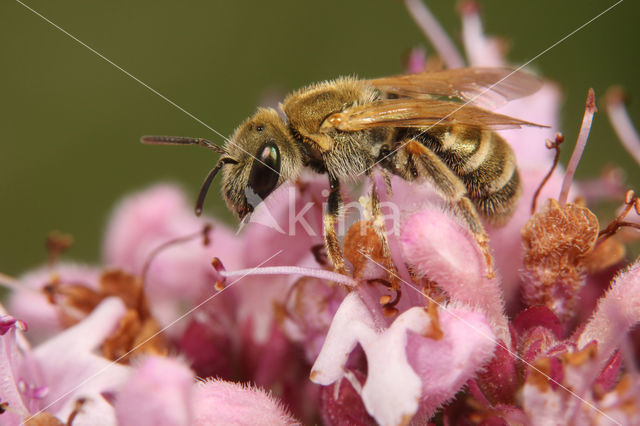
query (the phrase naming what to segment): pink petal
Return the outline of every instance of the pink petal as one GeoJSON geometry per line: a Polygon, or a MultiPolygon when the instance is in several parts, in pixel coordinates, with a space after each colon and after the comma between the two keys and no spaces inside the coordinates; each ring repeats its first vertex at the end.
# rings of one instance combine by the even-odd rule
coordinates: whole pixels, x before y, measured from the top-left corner
{"type": "Polygon", "coordinates": [[[193,372],[182,363],[174,359],[159,357],[150,357],[144,361],[140,367],[136,368],[117,396],[115,407],[118,424],[124,426],[132,425],[139,426],[151,425],[168,426],[187,426],[192,424],[193,397],[195,392],[193,372]]]}
{"type": "MultiPolygon", "coordinates": [[[[129,367],[114,363],[93,353],[99,346],[114,330],[125,312],[125,307],[119,298],[107,298],[96,309],[82,321],[40,345],[33,352],[34,361],[38,364],[42,374],[42,381],[49,387],[49,391],[43,400],[40,408],[56,414],[59,418],[66,419],[73,409],[77,398],[84,397],[92,401],[98,407],[105,407],[106,402],[101,394],[115,390],[125,381],[129,373],[129,367]]],[[[112,411],[87,410],[81,412],[88,423],[104,424],[101,416],[109,414],[111,419],[115,419],[112,411]],[[95,423],[99,418],[101,423],[95,423]]]]}
{"type": "Polygon", "coordinates": [[[520,170],[527,170],[531,169],[538,170],[542,169],[546,172],[550,167],[554,155],[552,151],[546,148],[545,139],[554,139],[559,127],[561,91],[554,83],[545,82],[542,88],[530,96],[512,101],[497,110],[497,112],[549,127],[535,127],[531,126],[518,129],[503,130],[498,132],[511,145],[514,150],[520,170]]]}
{"type": "Polygon", "coordinates": [[[83,284],[92,289],[98,289],[100,272],[96,267],[86,265],[70,263],[63,263],[58,265],[53,269],[45,267],[41,267],[26,273],[18,279],[25,288],[11,293],[8,304],[11,312],[29,325],[29,338],[32,343],[37,343],[58,332],[63,328],[60,322],[58,308],[50,303],[42,290],[45,286],[51,283],[54,276],[58,277],[62,284],[83,284]]]}
{"type": "Polygon", "coordinates": [[[462,33],[463,41],[467,57],[471,66],[478,67],[499,67],[505,65],[503,53],[498,40],[486,37],[478,7],[475,2],[468,2],[461,7],[462,17],[462,33]]]}
{"type": "Polygon", "coordinates": [[[602,367],[622,341],[631,327],[640,321],[640,261],[636,261],[633,265],[616,277],[607,293],[599,300],[597,308],[593,315],[577,339],[578,348],[582,348],[591,342],[596,341],[598,345],[598,359],[602,367]]]}
{"type": "Polygon", "coordinates": [[[7,402],[11,410],[2,414],[2,418],[3,424],[10,425],[18,425],[28,416],[29,410],[24,401],[23,396],[19,389],[18,384],[22,378],[20,372],[23,363],[25,362],[24,355],[20,350],[16,341],[17,323],[15,319],[9,316],[1,315],[0,320],[3,331],[0,335],[0,402],[7,402]]]}
{"type": "Polygon", "coordinates": [[[478,375],[477,382],[481,387],[484,394],[493,404],[501,403],[506,404],[513,404],[515,396],[521,384],[518,368],[516,361],[516,354],[501,344],[496,347],[495,354],[478,375]]]}
{"type": "Polygon", "coordinates": [[[405,72],[409,74],[414,73],[420,73],[425,71],[426,63],[426,52],[424,48],[414,47],[409,53],[405,69],[405,72]]]}
{"type": "MultiPolygon", "coordinates": [[[[114,267],[123,268],[138,275],[155,250],[173,240],[190,235],[194,235],[192,240],[166,247],[153,257],[146,277],[145,286],[154,315],[161,325],[166,325],[182,313],[184,304],[193,305],[209,295],[214,284],[219,277],[210,264],[213,257],[219,257],[226,266],[236,269],[243,266],[242,242],[226,226],[209,219],[197,218],[181,190],[172,185],[160,184],[125,198],[116,209],[108,225],[104,246],[104,255],[106,263],[114,267]],[[212,224],[209,246],[203,246],[203,239],[195,236],[207,223],[212,224]]],[[[181,327],[171,327],[170,331],[174,336],[181,331],[181,327]]]]}
{"type": "Polygon", "coordinates": [[[358,330],[363,329],[373,329],[376,325],[375,320],[367,307],[356,292],[351,292],[345,298],[335,314],[330,328],[321,351],[312,368],[310,376],[313,382],[323,385],[328,385],[344,377],[343,367],[346,363],[349,356],[358,343],[358,330]]]}
{"type": "Polygon", "coordinates": [[[313,362],[319,354],[334,315],[346,293],[345,288],[317,279],[304,278],[297,281],[288,298],[284,307],[288,313],[282,325],[284,332],[289,339],[300,344],[303,348],[308,361],[313,362]]]}
{"type": "MultiPolygon", "coordinates": [[[[455,309],[450,307],[446,309],[438,308],[438,313],[443,336],[440,340],[422,337],[417,332],[409,333],[409,338],[406,350],[408,361],[422,379],[422,392],[421,411],[433,414],[437,408],[447,401],[453,398],[466,382],[470,379],[491,359],[497,341],[484,315],[478,312],[464,309],[455,309]]],[[[416,308],[409,311],[420,312],[425,316],[424,310],[416,308]]]]}
{"type": "Polygon", "coordinates": [[[527,309],[521,312],[513,321],[513,326],[519,337],[523,336],[528,331],[533,328],[542,326],[552,331],[557,339],[561,339],[563,335],[563,328],[561,323],[557,316],[546,306],[539,305],[527,309]]]}
{"type": "Polygon", "coordinates": [[[311,249],[314,245],[323,244],[322,221],[324,213],[322,204],[328,195],[328,182],[325,176],[304,176],[296,183],[287,184],[280,187],[258,206],[243,230],[243,239],[245,246],[245,265],[252,268],[282,248],[282,255],[263,266],[281,265],[312,266],[318,266],[314,259],[311,249]]]}
{"type": "Polygon", "coordinates": [[[453,42],[448,36],[445,31],[426,6],[421,0],[405,0],[406,7],[409,11],[411,16],[418,25],[423,31],[432,44],[437,50],[440,56],[446,64],[448,68],[459,68],[464,66],[464,61],[453,42]]]}
{"type": "Polygon", "coordinates": [[[433,280],[448,293],[452,300],[471,306],[477,306],[486,314],[496,335],[508,345],[510,341],[507,320],[504,314],[504,308],[501,290],[498,279],[486,279],[486,262],[475,240],[467,229],[463,226],[450,214],[437,210],[425,210],[411,216],[403,225],[401,240],[404,257],[415,268],[416,272],[433,280]]]}
{"type": "MultiPolygon", "coordinates": [[[[523,129],[507,130],[499,132],[513,146],[521,168],[540,167],[545,167],[553,157],[553,153],[546,149],[544,142],[546,138],[553,138],[559,126],[560,91],[554,84],[546,83],[539,91],[532,95],[509,103],[497,111],[503,114],[524,119],[528,121],[548,126],[551,128],[528,127],[523,129]]],[[[479,10],[477,5],[469,3],[462,9],[463,39],[468,58],[471,66],[482,67],[502,67],[506,64],[499,40],[490,38],[485,35],[479,10]]]]}
{"type": "MultiPolygon", "coordinates": [[[[313,246],[324,244],[322,233],[323,201],[326,197],[327,180],[325,176],[309,178],[303,175],[296,183],[283,185],[279,188],[258,206],[242,230],[242,239],[244,246],[240,251],[246,268],[253,268],[258,265],[266,266],[294,265],[298,267],[307,267],[318,268],[318,264],[312,251],[313,246]],[[276,253],[280,253],[267,262],[263,263],[276,253]]],[[[241,284],[234,287],[234,293],[243,302],[239,305],[238,316],[238,323],[245,323],[250,321],[253,327],[253,339],[259,343],[265,343],[269,337],[274,319],[273,303],[283,304],[289,287],[300,277],[292,275],[290,276],[256,277],[248,277],[243,279],[241,284]]]]}
{"type": "Polygon", "coordinates": [[[444,335],[440,340],[421,336],[430,331],[433,325],[424,308],[413,307],[399,315],[388,329],[381,328],[359,296],[353,292],[347,295],[335,316],[321,352],[312,368],[311,379],[316,383],[328,385],[344,377],[344,369],[348,356],[358,343],[367,356],[367,380],[362,388],[361,397],[368,412],[382,425],[396,425],[404,422],[412,417],[421,405],[426,408],[430,416],[437,407],[455,394],[483,363],[487,361],[493,352],[495,338],[481,314],[464,310],[438,310],[444,335]]]}
{"type": "Polygon", "coordinates": [[[208,380],[196,385],[194,399],[194,416],[192,424],[196,426],[202,426],[214,424],[227,425],[295,425],[299,424],[275,398],[258,388],[250,387],[245,385],[218,380],[208,380]]]}

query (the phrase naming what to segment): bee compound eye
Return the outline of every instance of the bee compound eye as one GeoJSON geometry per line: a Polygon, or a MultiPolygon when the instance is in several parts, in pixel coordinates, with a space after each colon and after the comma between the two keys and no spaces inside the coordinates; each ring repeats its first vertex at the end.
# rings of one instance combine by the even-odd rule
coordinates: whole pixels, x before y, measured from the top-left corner
{"type": "Polygon", "coordinates": [[[249,179],[249,186],[261,199],[265,199],[276,187],[279,179],[281,162],[278,146],[270,142],[263,145],[258,151],[254,160],[249,179]]]}

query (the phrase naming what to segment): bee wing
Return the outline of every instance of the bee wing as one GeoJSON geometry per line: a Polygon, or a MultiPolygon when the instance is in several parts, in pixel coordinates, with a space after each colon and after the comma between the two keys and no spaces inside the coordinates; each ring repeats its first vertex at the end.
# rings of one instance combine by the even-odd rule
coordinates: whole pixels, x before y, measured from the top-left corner
{"type": "Polygon", "coordinates": [[[320,132],[326,132],[333,128],[343,131],[357,131],[377,127],[421,127],[454,125],[461,125],[485,128],[490,128],[495,130],[521,127],[522,125],[545,127],[540,125],[515,118],[491,112],[468,104],[430,99],[399,98],[381,100],[369,104],[350,107],[341,112],[330,115],[321,125],[320,132]]]}
{"type": "Polygon", "coordinates": [[[512,100],[533,94],[542,86],[542,81],[531,74],[506,68],[491,68],[471,67],[404,75],[368,80],[368,82],[383,92],[400,96],[415,98],[427,98],[435,96],[457,97],[461,99],[486,108],[493,109],[497,108],[512,100]]]}

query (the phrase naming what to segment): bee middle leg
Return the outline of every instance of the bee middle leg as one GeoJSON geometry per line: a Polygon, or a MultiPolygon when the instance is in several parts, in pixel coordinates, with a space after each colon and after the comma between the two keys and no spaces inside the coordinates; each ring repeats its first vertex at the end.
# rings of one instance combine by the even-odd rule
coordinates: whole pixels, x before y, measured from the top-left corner
{"type": "Polygon", "coordinates": [[[410,175],[404,177],[412,180],[422,176],[432,183],[437,191],[450,202],[451,208],[464,219],[479,246],[487,264],[487,278],[493,278],[493,258],[490,251],[488,235],[471,200],[466,195],[466,187],[462,181],[435,153],[418,141],[409,140],[397,154],[396,161],[405,162],[405,164],[396,164],[396,169],[402,169],[410,175]]]}
{"type": "Polygon", "coordinates": [[[339,217],[342,205],[339,180],[330,176],[329,178],[330,190],[327,207],[327,211],[323,218],[323,226],[325,245],[326,243],[328,257],[336,272],[346,274],[344,258],[336,233],[335,226],[339,217]]]}
{"type": "MultiPolygon", "coordinates": [[[[371,195],[370,193],[372,219],[371,220],[372,225],[382,245],[383,263],[391,281],[391,288],[396,291],[399,289],[399,285],[397,269],[393,262],[385,225],[385,219],[382,212],[377,190],[375,179],[371,176],[371,195]]],[[[383,176],[387,185],[387,189],[390,190],[390,182],[387,182],[389,178],[387,174],[383,172],[383,176]]]]}

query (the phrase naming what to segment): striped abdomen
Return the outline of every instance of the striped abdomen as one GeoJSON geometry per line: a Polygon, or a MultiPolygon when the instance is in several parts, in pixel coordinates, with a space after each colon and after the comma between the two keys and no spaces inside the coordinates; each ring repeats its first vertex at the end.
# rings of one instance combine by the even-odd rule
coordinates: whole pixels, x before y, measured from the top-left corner
{"type": "Polygon", "coordinates": [[[461,179],[467,190],[467,196],[473,203],[481,214],[495,224],[499,224],[509,218],[514,209],[521,194],[520,178],[517,170],[515,156],[510,146],[498,135],[490,130],[461,126],[453,126],[431,129],[419,139],[424,144],[446,163],[449,168],[461,179]]]}

